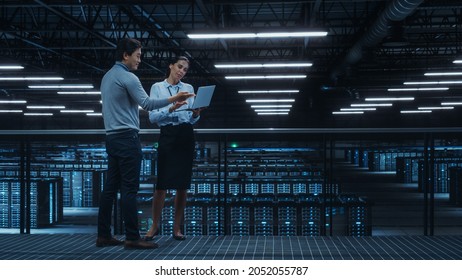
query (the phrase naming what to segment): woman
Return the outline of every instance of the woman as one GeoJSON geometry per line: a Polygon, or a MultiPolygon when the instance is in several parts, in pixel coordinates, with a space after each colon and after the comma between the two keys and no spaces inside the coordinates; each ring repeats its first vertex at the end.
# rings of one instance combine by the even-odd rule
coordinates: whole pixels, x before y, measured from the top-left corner
{"type": "MultiPolygon", "coordinates": [[[[181,231],[181,225],[186,204],[187,191],[191,184],[192,170],[195,142],[194,138],[193,125],[200,119],[200,113],[203,108],[194,110],[185,110],[191,107],[194,100],[192,99],[187,104],[177,103],[149,112],[149,121],[158,125],[161,131],[158,143],[158,176],[157,183],[152,204],[152,214],[153,224],[145,235],[145,240],[152,240],[155,235],[159,234],[159,226],[164,205],[167,189],[176,189],[174,204],[175,212],[173,230],[173,238],[176,240],[185,240],[186,236],[181,231]]],[[[154,84],[151,89],[150,94],[152,98],[167,98],[183,91],[193,93],[194,89],[191,85],[180,81],[186,74],[189,68],[189,61],[184,55],[176,58],[169,66],[165,80],[154,84]]]]}

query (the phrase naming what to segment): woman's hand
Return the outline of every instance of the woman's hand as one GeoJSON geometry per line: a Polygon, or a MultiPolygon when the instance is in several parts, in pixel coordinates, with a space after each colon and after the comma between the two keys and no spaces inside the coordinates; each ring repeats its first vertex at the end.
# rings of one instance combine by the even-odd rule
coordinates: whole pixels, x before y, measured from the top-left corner
{"type": "Polygon", "coordinates": [[[196,118],[200,116],[201,111],[207,108],[208,107],[203,107],[196,109],[192,110],[193,114],[193,117],[196,118]]]}
{"type": "Polygon", "coordinates": [[[186,102],[188,101],[177,101],[179,102],[175,102],[170,108],[169,106],[169,112],[171,113],[182,106],[188,103],[186,102]]]}

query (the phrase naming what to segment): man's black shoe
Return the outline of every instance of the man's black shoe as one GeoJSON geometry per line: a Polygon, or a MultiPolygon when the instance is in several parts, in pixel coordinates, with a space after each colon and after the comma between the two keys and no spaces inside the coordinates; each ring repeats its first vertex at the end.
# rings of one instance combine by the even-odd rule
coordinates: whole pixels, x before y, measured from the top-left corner
{"type": "Polygon", "coordinates": [[[159,247],[159,246],[157,243],[145,241],[141,239],[137,240],[125,240],[124,247],[126,249],[155,249],[159,247]]]}
{"type": "Polygon", "coordinates": [[[117,239],[113,237],[109,238],[110,239],[99,237],[98,237],[96,241],[96,247],[101,247],[114,246],[118,246],[123,244],[124,242],[117,239]]]}

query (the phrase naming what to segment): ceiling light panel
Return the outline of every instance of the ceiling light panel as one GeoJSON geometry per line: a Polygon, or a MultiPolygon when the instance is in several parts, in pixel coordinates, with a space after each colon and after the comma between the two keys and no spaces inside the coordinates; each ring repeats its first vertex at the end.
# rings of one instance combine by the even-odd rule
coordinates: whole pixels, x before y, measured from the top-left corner
{"type": "Polygon", "coordinates": [[[247,99],[246,102],[249,103],[274,103],[295,102],[295,99],[247,99]]]}
{"type": "Polygon", "coordinates": [[[364,114],[364,111],[336,111],[332,112],[332,114],[337,115],[343,115],[358,114],[364,114]]]}
{"type": "Polygon", "coordinates": [[[365,98],[365,101],[412,101],[416,98],[412,97],[385,97],[381,98],[365,98]]]}
{"type": "Polygon", "coordinates": [[[57,81],[64,80],[64,78],[60,77],[0,77],[0,81],[57,81]]]}
{"type": "Polygon", "coordinates": [[[248,75],[244,76],[225,76],[225,79],[233,80],[252,79],[301,79],[306,78],[306,75],[248,75]]]}
{"type": "Polygon", "coordinates": [[[36,105],[38,106],[32,105],[31,105],[26,107],[28,109],[65,109],[65,106],[56,106],[54,105],[50,106],[44,106],[36,105]]]}
{"type": "Polygon", "coordinates": [[[299,90],[239,90],[238,93],[243,94],[270,94],[287,93],[299,93],[299,90]]]}
{"type": "Polygon", "coordinates": [[[188,38],[193,39],[240,39],[261,38],[280,38],[303,37],[323,37],[327,36],[328,32],[322,31],[304,31],[302,32],[272,32],[250,33],[217,33],[187,34],[188,38]]]}
{"type": "Polygon", "coordinates": [[[288,68],[293,67],[297,68],[302,67],[311,67],[313,63],[275,63],[255,64],[246,64],[242,63],[244,64],[216,64],[215,67],[218,68],[288,68]]]}
{"type": "Polygon", "coordinates": [[[399,112],[402,114],[413,114],[428,113],[432,113],[432,111],[430,110],[403,110],[399,112]]]}
{"type": "Polygon", "coordinates": [[[430,73],[426,73],[423,75],[428,76],[458,76],[462,75],[462,72],[428,72],[430,73]]]}
{"type": "Polygon", "coordinates": [[[99,95],[102,93],[99,91],[59,91],[56,93],[60,94],[65,95],[99,95]]]}
{"type": "Polygon", "coordinates": [[[0,65],[0,70],[20,70],[24,69],[24,67],[20,65],[0,65]]]}
{"type": "Polygon", "coordinates": [[[449,81],[421,81],[409,82],[405,82],[402,84],[407,85],[431,85],[448,84],[462,84],[462,81],[460,80],[451,80],[449,81]]]}
{"type": "Polygon", "coordinates": [[[57,85],[52,84],[48,85],[29,85],[28,87],[31,89],[90,89],[94,88],[93,85],[89,84],[65,84],[57,85]]]}
{"type": "Polygon", "coordinates": [[[251,108],[290,108],[293,106],[289,104],[285,104],[283,105],[251,105],[251,108]]]}
{"type": "Polygon", "coordinates": [[[390,88],[387,90],[391,92],[404,91],[445,91],[450,89],[447,87],[437,87],[433,88],[427,87],[423,87],[419,88],[390,88]]]}
{"type": "Polygon", "coordinates": [[[25,100],[0,100],[0,104],[24,104],[28,102],[25,100]]]}

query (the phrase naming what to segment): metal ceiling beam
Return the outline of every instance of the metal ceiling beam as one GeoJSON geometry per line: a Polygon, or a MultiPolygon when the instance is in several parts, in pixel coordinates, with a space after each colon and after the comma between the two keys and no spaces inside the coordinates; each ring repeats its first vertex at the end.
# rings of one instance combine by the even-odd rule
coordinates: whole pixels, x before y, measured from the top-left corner
{"type": "Polygon", "coordinates": [[[51,53],[55,54],[59,56],[75,63],[89,67],[100,72],[105,72],[104,70],[90,64],[86,63],[82,61],[58,52],[49,48],[22,37],[20,35],[13,33],[8,32],[9,36],[20,40],[34,47],[34,48],[44,50],[51,53]]]}
{"type": "Polygon", "coordinates": [[[355,44],[349,51],[337,68],[336,67],[330,76],[331,80],[336,81],[341,74],[348,66],[357,63],[362,57],[362,51],[363,47],[369,47],[374,45],[387,36],[388,32],[388,26],[391,21],[400,21],[404,19],[412,13],[424,0],[395,0],[387,5],[384,10],[377,18],[373,25],[368,30],[364,36],[358,40],[355,44]]]}
{"type": "Polygon", "coordinates": [[[66,14],[54,8],[53,8],[39,0],[34,0],[34,3],[35,2],[44,8],[52,12],[60,17],[65,20],[76,26],[78,28],[94,36],[98,39],[104,42],[110,46],[114,48],[116,47],[116,44],[107,38],[96,32],[88,28],[77,21],[70,17],[66,14]]]}

